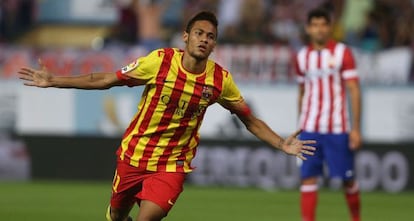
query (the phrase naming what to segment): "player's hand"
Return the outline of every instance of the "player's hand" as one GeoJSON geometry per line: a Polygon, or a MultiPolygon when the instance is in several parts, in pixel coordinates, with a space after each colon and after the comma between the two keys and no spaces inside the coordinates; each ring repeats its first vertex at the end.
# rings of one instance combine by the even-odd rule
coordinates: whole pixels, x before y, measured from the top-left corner
{"type": "Polygon", "coordinates": [[[21,68],[18,72],[18,77],[26,82],[23,84],[27,86],[32,86],[44,88],[52,86],[51,84],[51,80],[52,76],[48,71],[47,69],[40,59],[39,60],[39,65],[41,69],[39,70],[34,69],[26,67],[21,68]]]}
{"type": "Polygon", "coordinates": [[[350,134],[349,135],[349,139],[350,149],[355,151],[361,148],[362,138],[361,140],[361,135],[360,131],[356,130],[351,130],[350,134]]]}
{"type": "Polygon", "coordinates": [[[287,138],[283,143],[282,146],[282,150],[288,154],[297,156],[299,158],[306,161],[306,157],[303,155],[314,155],[314,150],[315,152],[316,148],[312,146],[309,146],[309,144],[314,144],[317,142],[313,140],[304,140],[304,141],[297,139],[297,137],[301,132],[301,130],[298,130],[287,138]]]}

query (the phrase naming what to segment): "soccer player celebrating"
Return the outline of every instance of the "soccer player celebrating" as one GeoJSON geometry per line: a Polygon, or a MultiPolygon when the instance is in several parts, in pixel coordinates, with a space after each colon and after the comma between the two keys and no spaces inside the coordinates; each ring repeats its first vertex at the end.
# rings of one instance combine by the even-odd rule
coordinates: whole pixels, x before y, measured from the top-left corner
{"type": "Polygon", "coordinates": [[[361,143],[360,124],[360,88],[354,60],[351,50],[345,45],[330,39],[331,26],[329,13],[320,9],[315,9],[308,14],[306,31],[310,39],[310,44],[299,51],[296,57],[296,67],[299,85],[299,98],[300,126],[303,131],[300,135],[300,139],[311,139],[317,141],[315,155],[301,163],[301,201],[302,221],[314,221],[317,201],[317,177],[323,174],[323,164],[327,163],[330,178],[342,178],[346,198],[353,221],[360,221],[360,207],[359,190],[354,175],[354,151],[360,148],[361,143]],[[348,121],[346,90],[349,92],[352,109],[352,125],[348,121]]]}
{"type": "Polygon", "coordinates": [[[106,89],[116,86],[145,86],[138,110],[124,134],[119,148],[117,152],[117,167],[114,179],[111,199],[106,218],[110,221],[132,220],[128,215],[135,202],[141,207],[137,219],[141,221],[153,221],[160,220],[167,215],[183,189],[183,184],[187,173],[192,172],[191,161],[195,155],[199,139],[198,131],[207,107],[217,102],[240,118],[250,132],[273,147],[305,160],[304,154],[312,155],[315,147],[307,146],[315,141],[301,141],[295,138],[300,132],[299,130],[284,140],[269,128],[265,123],[254,116],[245,102],[234,82],[230,73],[208,58],[216,45],[217,35],[217,21],[215,15],[209,12],[200,12],[190,20],[183,35],[183,39],[186,45],[184,51],[170,48],[156,50],[114,73],[94,73],[71,77],[57,77],[48,72],[41,63],[42,69],[22,68],[19,72],[19,77],[25,81],[25,85],[45,88],[49,87],[64,88],[93,89],[106,89]]]}

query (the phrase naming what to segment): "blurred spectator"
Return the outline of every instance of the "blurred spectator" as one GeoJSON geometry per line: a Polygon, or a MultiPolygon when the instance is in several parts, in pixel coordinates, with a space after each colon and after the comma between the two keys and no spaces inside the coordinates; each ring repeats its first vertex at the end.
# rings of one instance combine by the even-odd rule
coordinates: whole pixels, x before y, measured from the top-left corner
{"type": "Polygon", "coordinates": [[[328,11],[331,12],[332,23],[333,27],[332,31],[332,35],[335,40],[342,41],[345,35],[345,31],[343,26],[340,20],[341,20],[343,10],[344,6],[344,0],[329,0],[327,1],[326,1],[322,4],[319,7],[323,8],[328,11]]]}
{"type": "Polygon", "coordinates": [[[170,0],[138,0],[138,4],[135,5],[138,18],[138,25],[139,29],[138,33],[139,37],[139,44],[145,48],[149,51],[159,48],[165,47],[165,40],[163,39],[161,21],[163,15],[167,8],[170,3],[170,0]]]}
{"type": "Polygon", "coordinates": [[[387,0],[378,0],[374,1],[372,9],[366,14],[366,21],[363,27],[361,28],[357,46],[366,50],[371,51],[398,46],[409,46],[412,44],[413,34],[413,28],[414,10],[413,3],[409,0],[397,0],[393,1],[387,0]]]}
{"type": "Polygon", "coordinates": [[[266,11],[266,5],[264,0],[244,0],[241,6],[241,13],[240,11],[241,17],[240,24],[238,28],[238,33],[235,39],[238,43],[247,44],[251,44],[255,43],[257,44],[269,42],[270,38],[270,34],[267,30],[266,24],[265,22],[267,18],[266,11]]]}
{"type": "Polygon", "coordinates": [[[35,9],[36,1],[32,0],[2,0],[0,3],[0,41],[4,41],[9,42],[14,40],[29,29],[34,24],[35,18],[35,9]]]}
{"type": "Polygon", "coordinates": [[[220,23],[218,33],[219,31],[219,36],[223,36],[221,37],[226,41],[232,39],[236,34],[237,36],[237,26],[239,25],[240,21],[240,16],[241,6],[243,2],[243,0],[220,0],[218,4],[218,9],[217,16],[220,23]]]}
{"type": "MultiPolygon", "coordinates": [[[[410,0],[314,0],[310,1],[300,0],[113,0],[119,9],[119,18],[108,39],[110,43],[139,44],[149,50],[166,46],[168,41],[171,46],[182,47],[182,36],[183,26],[192,15],[201,10],[213,11],[218,15],[219,23],[219,37],[220,43],[238,44],[280,44],[296,48],[307,42],[303,37],[307,11],[317,7],[323,7],[331,11],[334,25],[333,34],[335,39],[349,43],[354,46],[359,47],[367,51],[375,51],[397,46],[414,47],[414,1],[410,0]]],[[[33,25],[36,12],[36,0],[1,0],[0,5],[0,41],[13,41],[33,25]]]]}
{"type": "Polygon", "coordinates": [[[301,40],[300,33],[301,22],[298,21],[298,17],[296,11],[297,6],[295,1],[283,0],[276,0],[271,7],[270,15],[271,19],[269,24],[269,28],[273,38],[274,38],[275,42],[281,44],[285,45],[289,45],[295,48],[299,48],[301,44],[301,40]]]}
{"type": "Polygon", "coordinates": [[[139,31],[138,27],[136,11],[134,10],[135,6],[138,2],[138,0],[116,0],[116,4],[118,7],[118,22],[114,26],[111,31],[110,35],[108,38],[108,43],[112,44],[116,42],[130,44],[135,44],[138,40],[138,36],[137,34],[139,31]]]}
{"type": "Polygon", "coordinates": [[[295,8],[289,13],[295,13],[298,18],[298,19],[302,24],[306,22],[307,18],[307,13],[313,9],[314,9],[321,6],[321,5],[327,1],[328,0],[314,0],[310,1],[302,0],[293,0],[295,3],[295,8]]]}
{"type": "MultiPolygon", "coordinates": [[[[381,48],[382,46],[381,37],[381,32],[383,32],[384,27],[381,27],[381,23],[380,20],[379,15],[373,12],[369,12],[369,13],[366,17],[366,23],[364,28],[360,31],[359,42],[358,46],[362,49],[368,51],[375,51],[381,48]]],[[[383,37],[382,37],[383,40],[385,38],[383,37]]]]}
{"type": "Polygon", "coordinates": [[[182,26],[185,24],[183,12],[185,9],[186,0],[170,0],[170,2],[166,8],[165,12],[163,13],[162,20],[162,26],[164,34],[166,36],[166,40],[170,44],[167,46],[181,48],[185,45],[182,41],[182,35],[184,27],[182,26]]]}
{"type": "Polygon", "coordinates": [[[362,1],[358,0],[345,0],[341,21],[345,31],[344,41],[353,46],[357,46],[359,39],[358,34],[364,27],[366,25],[368,12],[374,7],[374,0],[366,0],[362,1]]]}
{"type": "Polygon", "coordinates": [[[165,11],[162,16],[162,24],[164,28],[167,28],[177,30],[181,29],[183,24],[185,23],[183,13],[186,0],[170,0],[166,3],[168,3],[165,7],[165,11]]]}
{"type": "Polygon", "coordinates": [[[396,11],[394,8],[395,12],[395,34],[393,44],[393,46],[411,46],[414,34],[414,1],[406,0],[401,0],[396,2],[398,6],[396,11]]]}
{"type": "Polygon", "coordinates": [[[166,46],[162,33],[162,17],[166,9],[170,4],[170,0],[116,0],[116,3],[119,8],[119,16],[117,24],[115,25],[109,38],[109,43],[134,44],[139,44],[149,51],[166,46]]]}
{"type": "Polygon", "coordinates": [[[184,24],[195,14],[200,11],[211,11],[216,13],[217,11],[218,1],[220,0],[187,0],[185,5],[184,7],[184,11],[182,12],[184,15],[184,24]]]}

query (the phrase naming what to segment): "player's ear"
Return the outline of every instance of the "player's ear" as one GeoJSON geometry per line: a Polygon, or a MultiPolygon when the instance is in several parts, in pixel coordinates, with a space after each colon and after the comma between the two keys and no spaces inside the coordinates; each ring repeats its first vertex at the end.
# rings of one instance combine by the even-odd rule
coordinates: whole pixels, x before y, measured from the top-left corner
{"type": "Polygon", "coordinates": [[[183,33],[183,41],[186,45],[188,42],[189,34],[185,31],[183,33]]]}

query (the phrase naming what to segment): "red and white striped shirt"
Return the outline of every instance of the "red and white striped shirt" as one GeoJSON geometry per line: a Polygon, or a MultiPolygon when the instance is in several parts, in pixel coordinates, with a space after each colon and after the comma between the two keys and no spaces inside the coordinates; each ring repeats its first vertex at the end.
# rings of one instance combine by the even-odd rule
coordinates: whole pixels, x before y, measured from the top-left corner
{"type": "Polygon", "coordinates": [[[304,85],[304,91],[299,122],[301,129],[307,132],[315,132],[323,134],[332,134],[346,133],[350,130],[350,126],[347,105],[345,81],[352,80],[358,80],[358,76],[354,60],[351,49],[342,43],[337,42],[330,40],[324,49],[320,50],[313,49],[311,45],[301,49],[296,56],[296,65],[297,79],[298,83],[304,85]]]}

